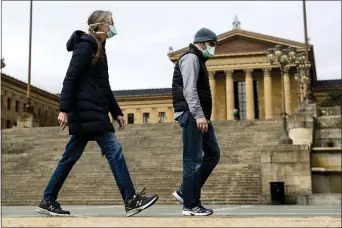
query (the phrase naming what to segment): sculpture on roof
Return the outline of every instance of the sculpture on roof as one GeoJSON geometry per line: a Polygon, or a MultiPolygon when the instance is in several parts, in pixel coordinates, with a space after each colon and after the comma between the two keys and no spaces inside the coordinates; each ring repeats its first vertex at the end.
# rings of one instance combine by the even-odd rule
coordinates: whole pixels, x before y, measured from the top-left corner
{"type": "Polygon", "coordinates": [[[236,14],[235,16],[232,24],[233,25],[233,29],[241,29],[240,24],[241,26],[241,23],[238,18],[236,14]]]}
{"type": "Polygon", "coordinates": [[[171,46],[169,46],[169,53],[172,53],[173,51],[173,47],[171,46]]]}
{"type": "Polygon", "coordinates": [[[4,58],[2,58],[1,61],[1,69],[5,67],[6,65],[4,62],[4,58]]]}

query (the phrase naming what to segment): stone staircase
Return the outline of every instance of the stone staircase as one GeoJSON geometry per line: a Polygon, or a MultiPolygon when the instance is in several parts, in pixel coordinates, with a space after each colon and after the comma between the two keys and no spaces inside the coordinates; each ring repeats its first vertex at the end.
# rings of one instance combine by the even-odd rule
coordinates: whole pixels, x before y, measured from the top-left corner
{"type": "MultiPolygon", "coordinates": [[[[260,203],[261,197],[261,177],[260,154],[262,146],[276,144],[280,135],[281,121],[262,121],[256,120],[235,122],[231,121],[214,121],[214,126],[221,152],[221,158],[220,162],[202,189],[202,203],[207,204],[253,204],[260,203]]],[[[35,128],[25,129],[17,128],[4,130],[2,136],[2,205],[36,205],[41,198],[45,187],[62,154],[68,139],[67,132],[63,132],[58,128],[52,127],[48,128],[35,128]]],[[[160,124],[130,125],[124,130],[116,133],[123,147],[124,154],[137,192],[147,186],[147,191],[159,194],[159,204],[177,204],[171,193],[179,186],[182,176],[182,152],[181,129],[177,123],[164,123],[160,124]]],[[[89,142],[83,155],[71,172],[59,195],[59,201],[63,204],[122,204],[122,200],[106,159],[102,157],[100,149],[95,142],[89,142]]]]}

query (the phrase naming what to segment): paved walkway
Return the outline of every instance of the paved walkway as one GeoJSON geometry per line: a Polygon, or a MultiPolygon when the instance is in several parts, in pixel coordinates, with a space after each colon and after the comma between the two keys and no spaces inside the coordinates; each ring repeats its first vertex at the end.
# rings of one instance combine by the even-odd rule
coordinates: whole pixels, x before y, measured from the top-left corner
{"type": "MultiPolygon", "coordinates": [[[[341,206],[310,206],[288,205],[217,205],[210,207],[214,209],[214,214],[209,217],[224,218],[234,217],[237,218],[276,217],[306,218],[313,217],[326,217],[341,218],[341,206]]],[[[71,211],[73,215],[83,217],[125,217],[124,206],[95,206],[91,205],[87,206],[72,206],[64,205],[63,208],[71,211]]],[[[181,214],[182,205],[156,205],[138,214],[133,217],[167,218],[183,217],[181,214]]],[[[2,218],[23,218],[46,217],[35,212],[35,206],[2,206],[2,218]]]]}

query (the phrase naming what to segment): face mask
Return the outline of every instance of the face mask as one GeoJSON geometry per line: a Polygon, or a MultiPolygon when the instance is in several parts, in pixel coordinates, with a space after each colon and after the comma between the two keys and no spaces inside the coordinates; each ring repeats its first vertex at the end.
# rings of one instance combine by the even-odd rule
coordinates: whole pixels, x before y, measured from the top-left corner
{"type": "Polygon", "coordinates": [[[207,49],[203,51],[203,56],[207,58],[214,56],[215,51],[215,47],[211,46],[207,46],[207,49]]]}
{"type": "MultiPolygon", "coordinates": [[[[106,34],[106,35],[108,39],[113,37],[113,36],[117,35],[117,31],[115,26],[113,25],[109,25],[109,30],[106,34]]],[[[104,34],[104,32],[95,32],[98,34],[104,34]]],[[[102,24],[100,23],[95,23],[97,24],[93,24],[91,25],[102,24]]]]}
{"type": "Polygon", "coordinates": [[[113,25],[109,25],[109,27],[110,31],[106,32],[108,33],[106,34],[108,39],[113,37],[113,36],[117,35],[117,31],[115,26],[113,25]]]}

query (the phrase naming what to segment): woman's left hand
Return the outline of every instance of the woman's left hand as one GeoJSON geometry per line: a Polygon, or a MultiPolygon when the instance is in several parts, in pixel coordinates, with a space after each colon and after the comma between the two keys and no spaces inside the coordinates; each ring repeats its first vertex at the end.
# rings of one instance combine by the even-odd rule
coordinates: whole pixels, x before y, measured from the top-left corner
{"type": "Polygon", "coordinates": [[[117,117],[117,121],[119,124],[119,130],[121,130],[125,128],[126,126],[126,122],[124,117],[123,116],[119,116],[117,117]]]}

